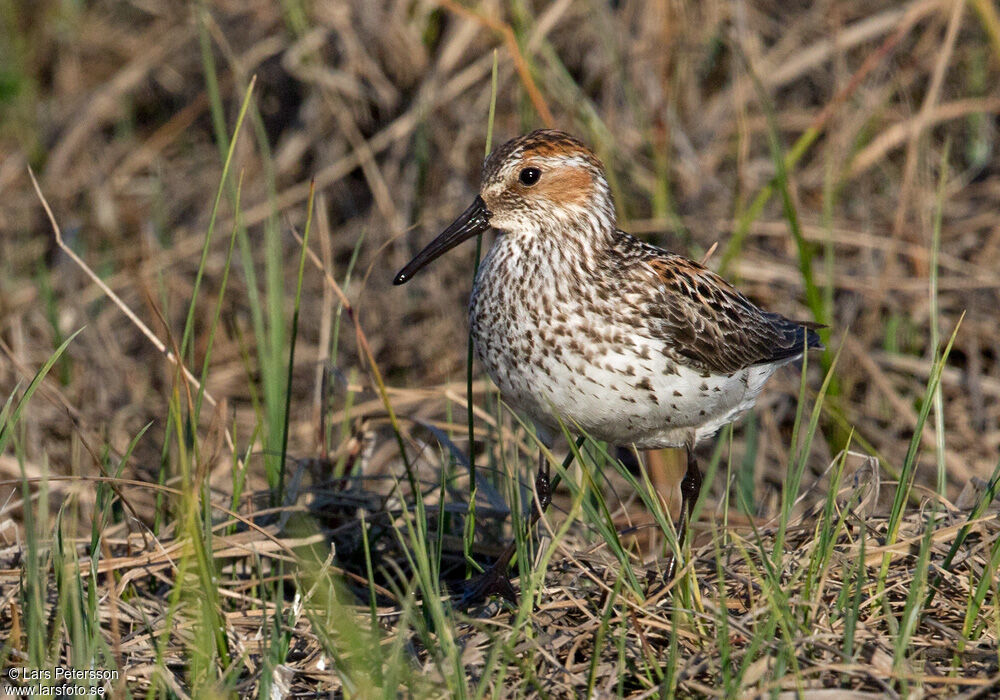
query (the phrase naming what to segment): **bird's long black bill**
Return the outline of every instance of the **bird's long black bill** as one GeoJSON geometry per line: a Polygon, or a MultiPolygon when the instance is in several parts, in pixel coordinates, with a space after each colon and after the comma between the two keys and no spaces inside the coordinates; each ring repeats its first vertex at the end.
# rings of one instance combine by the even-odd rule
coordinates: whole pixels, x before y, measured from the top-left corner
{"type": "Polygon", "coordinates": [[[464,241],[487,230],[491,214],[481,197],[477,196],[470,207],[439,235],[413,258],[396,276],[393,281],[394,286],[406,283],[421,269],[429,263],[449,250],[464,241]]]}

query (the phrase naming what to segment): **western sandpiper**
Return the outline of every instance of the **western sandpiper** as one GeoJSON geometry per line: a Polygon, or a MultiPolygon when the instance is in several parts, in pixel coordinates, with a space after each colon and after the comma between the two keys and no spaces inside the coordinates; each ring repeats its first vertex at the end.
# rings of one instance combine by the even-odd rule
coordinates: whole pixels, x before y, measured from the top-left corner
{"type": "MultiPolygon", "coordinates": [[[[806,349],[822,347],[814,324],[794,321],[757,307],[729,283],[699,263],[648,244],[617,228],[617,216],[602,162],[581,141],[559,130],[538,130],[507,142],[485,159],[479,193],[472,205],[398,273],[393,283],[405,284],[424,266],[459,243],[491,229],[498,234],[477,272],[470,303],[471,333],[478,356],[508,404],[534,421],[543,442],[566,429],[614,444],[642,448],[687,447],[688,467],[681,485],[682,505],[679,528],[683,528],[701,488],[701,474],[693,454],[694,446],[749,410],[776,369],[801,357],[806,349]]],[[[501,593],[512,595],[506,573],[513,549],[500,558],[475,594],[501,593]]],[[[543,510],[550,498],[548,462],[542,456],[536,478],[539,503],[543,510]]]]}

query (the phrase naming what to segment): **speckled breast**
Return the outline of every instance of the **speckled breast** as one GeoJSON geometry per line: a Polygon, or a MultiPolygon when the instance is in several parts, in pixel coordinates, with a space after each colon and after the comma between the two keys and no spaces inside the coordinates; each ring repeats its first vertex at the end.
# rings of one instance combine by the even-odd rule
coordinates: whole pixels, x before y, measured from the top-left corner
{"type": "Polygon", "coordinates": [[[507,403],[550,431],[558,432],[561,418],[570,432],[584,431],[601,440],[647,448],[688,445],[712,434],[750,407],[772,370],[764,372],[754,368],[728,376],[712,375],[673,362],[660,339],[651,338],[643,322],[644,307],[650,296],[648,289],[606,288],[589,277],[576,261],[559,258],[560,252],[533,251],[500,236],[480,267],[470,304],[470,326],[477,353],[507,403]]]}

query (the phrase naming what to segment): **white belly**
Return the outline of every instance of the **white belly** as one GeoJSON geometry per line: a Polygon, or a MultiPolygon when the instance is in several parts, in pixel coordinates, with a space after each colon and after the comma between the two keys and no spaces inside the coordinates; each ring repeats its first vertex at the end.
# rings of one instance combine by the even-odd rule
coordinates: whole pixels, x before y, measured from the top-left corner
{"type": "MultiPolygon", "coordinates": [[[[572,433],[584,432],[595,438],[622,445],[632,444],[645,449],[693,444],[714,434],[723,426],[735,420],[752,407],[764,384],[773,371],[772,367],[751,368],[729,376],[705,375],[686,367],[642,359],[638,353],[617,351],[580,355],[563,350],[560,356],[539,356],[527,362],[504,352],[484,352],[483,343],[477,342],[479,356],[507,403],[551,431],[560,432],[559,421],[572,433]]],[[[636,337],[638,347],[652,341],[636,337]]]]}

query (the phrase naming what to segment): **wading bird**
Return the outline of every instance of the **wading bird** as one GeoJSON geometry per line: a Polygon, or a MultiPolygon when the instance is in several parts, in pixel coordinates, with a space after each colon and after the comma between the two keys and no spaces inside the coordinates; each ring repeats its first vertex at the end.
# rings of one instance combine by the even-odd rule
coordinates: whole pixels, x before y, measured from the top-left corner
{"type": "MultiPolygon", "coordinates": [[[[794,321],[757,307],[721,277],[696,262],[645,243],[618,229],[615,209],[603,164],[588,147],[572,136],[556,130],[539,130],[508,141],[485,160],[479,193],[472,205],[398,273],[393,283],[404,284],[428,263],[463,241],[492,229],[498,234],[477,272],[470,303],[470,325],[476,353],[508,404],[533,420],[544,443],[561,432],[560,424],[611,444],[647,449],[685,446],[689,458],[681,486],[682,506],[678,531],[682,532],[701,487],[701,474],[694,456],[694,446],[749,410],[776,369],[801,357],[806,349],[823,347],[813,324],[794,321]]],[[[465,597],[469,600],[493,593],[514,595],[505,573],[514,551],[512,545],[465,597]]],[[[548,463],[542,454],[536,477],[538,502],[544,510],[551,498],[548,463]]]]}

